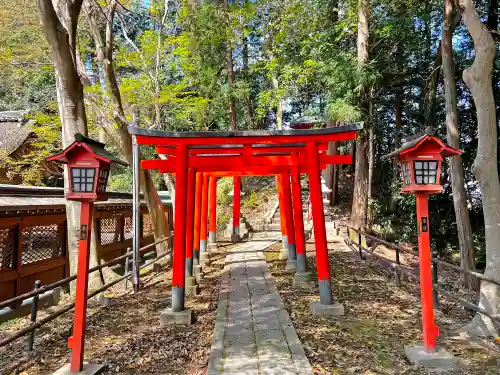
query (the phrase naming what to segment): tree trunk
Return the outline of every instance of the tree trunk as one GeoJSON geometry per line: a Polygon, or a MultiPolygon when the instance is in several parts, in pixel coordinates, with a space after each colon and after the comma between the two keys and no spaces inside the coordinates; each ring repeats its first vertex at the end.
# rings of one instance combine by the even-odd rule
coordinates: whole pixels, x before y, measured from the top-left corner
{"type": "MultiPolygon", "coordinates": [[[[277,129],[281,130],[283,127],[283,102],[281,97],[279,97],[278,100],[276,115],[276,121],[277,129]]],[[[273,71],[271,75],[271,83],[272,89],[276,92],[278,92],[279,88],[279,84],[277,76],[275,72],[273,71]]]]}
{"type": "MultiPolygon", "coordinates": [[[[246,36],[243,40],[243,69],[245,77],[246,82],[250,85],[249,59],[248,42],[248,38],[246,36]]],[[[254,128],[253,109],[253,105],[251,93],[251,86],[250,90],[246,98],[246,105],[248,126],[251,130],[254,128]]]]}
{"type": "MultiPolygon", "coordinates": [[[[327,186],[331,191],[327,196],[330,203],[330,206],[334,206],[336,203],[338,191],[338,181],[336,178],[337,173],[336,168],[337,170],[338,165],[333,164],[329,164],[325,170],[324,174],[324,178],[327,186]]],[[[328,147],[328,155],[338,155],[338,142],[329,142],[328,147]]],[[[328,120],[327,125],[330,128],[336,126],[336,122],[333,120],[328,120]]]]}
{"type": "MultiPolygon", "coordinates": [[[[487,27],[483,23],[476,11],[472,0],[458,0],[458,5],[462,10],[463,20],[474,42],[475,56],[473,64],[463,72],[463,80],[471,92],[477,112],[478,134],[478,147],[473,170],[479,184],[483,202],[483,213],[485,225],[486,255],[486,264],[485,275],[500,282],[500,231],[500,186],[497,162],[497,129],[494,96],[492,86],[492,71],[496,50],[495,43],[487,27]]],[[[481,282],[479,305],[492,315],[499,314],[500,308],[500,287],[487,282],[481,282]]],[[[484,335],[497,337],[499,332],[492,320],[478,313],[469,327],[476,333],[484,335]]]]}
{"type": "MultiPolygon", "coordinates": [[[[229,89],[230,99],[230,112],[231,130],[236,130],[237,126],[236,106],[232,91],[234,84],[234,71],[232,53],[232,44],[229,38],[226,41],[226,61],[228,85],[229,89]]],[[[231,30],[230,25],[228,4],[228,0],[223,0],[223,6],[226,23],[226,33],[231,30]]]]}
{"type": "Polygon", "coordinates": [[[370,128],[369,126],[368,157],[368,189],[367,196],[369,202],[372,197],[373,176],[374,166],[374,142],[373,121],[372,112],[373,106],[371,100],[371,94],[368,106],[369,106],[369,115],[368,113],[370,128]]]}
{"type": "MultiPolygon", "coordinates": [[[[83,96],[83,87],[77,71],[76,61],[75,38],[77,23],[81,7],[81,1],[76,1],[57,8],[62,13],[58,15],[51,0],[37,0],[37,5],[42,28],[50,47],[55,70],[57,101],[62,124],[62,146],[65,148],[75,141],[74,136],[77,132],[87,136],[88,131],[83,96]]],[[[78,262],[78,235],[80,216],[80,202],[66,201],[67,226],[70,269],[72,275],[76,274],[78,262]]],[[[93,228],[91,246],[90,267],[97,265],[96,241],[95,228],[93,228]]],[[[99,273],[94,273],[89,281],[89,286],[94,289],[102,285],[99,273]]],[[[66,191],[69,187],[67,168],[65,165],[64,184],[66,191]]],[[[74,293],[75,283],[70,283],[71,292],[74,293]]]]}
{"type": "Polygon", "coordinates": [[[434,63],[431,74],[425,89],[424,106],[424,121],[422,130],[430,126],[434,128],[436,124],[437,92],[438,82],[440,77],[441,71],[442,57],[441,50],[437,49],[434,63]]]}
{"type": "MultiPolygon", "coordinates": [[[[361,91],[360,106],[363,112],[364,124],[365,128],[359,134],[356,146],[355,161],[355,169],[354,190],[351,215],[351,223],[355,228],[364,229],[366,225],[368,204],[368,188],[369,163],[368,159],[369,143],[369,130],[370,126],[367,114],[367,105],[368,89],[364,86],[361,91]]],[[[364,69],[369,59],[369,32],[370,0],[358,0],[358,29],[357,48],[359,69],[364,69]]]]}
{"type": "MultiPolygon", "coordinates": [[[[106,81],[106,94],[110,100],[113,113],[112,114],[114,120],[117,126],[110,129],[110,133],[113,137],[117,145],[121,145],[122,152],[130,165],[132,165],[132,140],[127,128],[130,125],[126,118],[122,103],[121,95],[117,81],[113,63],[113,46],[114,42],[113,33],[113,23],[117,1],[111,0],[107,8],[105,36],[107,40],[103,41],[101,31],[96,16],[98,10],[95,8],[95,4],[87,1],[85,5],[89,25],[96,47],[97,57],[101,63],[104,77],[106,81]]],[[[162,203],[157,193],[156,188],[148,171],[141,170],[140,175],[140,184],[143,195],[147,205],[154,231],[155,241],[170,235],[167,226],[162,203]]],[[[158,255],[165,254],[168,250],[168,241],[158,244],[156,247],[158,255]]]]}
{"type": "MultiPolygon", "coordinates": [[[[453,59],[452,42],[453,0],[444,0],[444,24],[441,48],[442,54],[444,84],[446,115],[447,141],[449,145],[456,148],[460,148],[460,134],[458,126],[458,116],[454,62],[453,59]]],[[[458,155],[452,157],[450,161],[452,192],[458,232],[460,253],[461,267],[474,271],[475,269],[475,254],[473,245],[472,230],[470,222],[465,189],[464,172],[461,157],[458,155]]],[[[461,273],[461,286],[470,289],[476,289],[476,279],[461,273]]]]}
{"type": "MultiPolygon", "coordinates": [[[[400,148],[401,144],[402,115],[402,102],[403,90],[402,88],[396,93],[395,112],[395,126],[394,141],[393,145],[394,149],[400,148]]],[[[389,205],[389,209],[391,213],[396,213],[398,208],[397,199],[399,195],[398,189],[396,189],[399,175],[399,165],[397,161],[393,159],[393,169],[391,185],[391,197],[389,205]]]]}

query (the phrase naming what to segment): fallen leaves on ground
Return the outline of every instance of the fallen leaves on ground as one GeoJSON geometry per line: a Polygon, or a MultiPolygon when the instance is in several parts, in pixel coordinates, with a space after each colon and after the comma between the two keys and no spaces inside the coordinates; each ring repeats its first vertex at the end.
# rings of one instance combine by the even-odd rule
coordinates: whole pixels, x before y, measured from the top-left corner
{"type": "MultiPolygon", "coordinates": [[[[391,281],[386,278],[377,264],[370,261],[361,261],[340,240],[329,244],[330,266],[332,273],[332,287],[334,296],[345,306],[346,315],[342,318],[311,316],[309,302],[318,299],[319,292],[317,288],[310,290],[297,290],[292,288],[292,275],[285,273],[286,262],[278,259],[280,244],[276,245],[265,253],[272,274],[275,278],[282,298],[300,338],[315,375],[362,374],[372,375],[391,374],[419,375],[428,374],[428,370],[413,367],[405,358],[404,349],[405,345],[418,344],[422,342],[420,311],[417,297],[410,292],[414,285],[407,285],[408,289],[398,287],[391,281]]],[[[467,323],[468,315],[451,305],[445,313],[441,312],[437,314],[444,335],[437,341],[461,360],[459,368],[441,374],[450,375],[476,374],[481,375],[498,374],[500,370],[496,364],[498,352],[474,342],[449,342],[444,333],[449,326],[467,323]]],[[[314,245],[307,244],[308,267],[316,278],[314,245]]]]}
{"type": "MultiPolygon", "coordinates": [[[[171,281],[171,273],[170,269],[148,274],[143,277],[144,285],[138,294],[134,294],[129,290],[124,290],[122,285],[109,292],[113,297],[110,306],[101,306],[94,302],[90,303],[87,324],[87,334],[85,350],[85,360],[94,363],[107,364],[106,374],[129,374],[202,375],[206,373],[218,299],[220,282],[224,260],[222,249],[212,253],[212,264],[204,269],[205,275],[201,296],[187,300],[187,307],[194,307],[194,324],[187,326],[169,326],[160,328],[159,317],[161,311],[170,306],[171,281]]],[[[30,353],[25,351],[25,338],[0,349],[0,374],[38,375],[50,374],[70,361],[67,340],[71,333],[73,314],[70,312],[49,323],[37,331],[34,351],[30,353]]],[[[7,335],[27,322],[25,318],[13,325],[2,327],[2,336],[7,335]]]]}

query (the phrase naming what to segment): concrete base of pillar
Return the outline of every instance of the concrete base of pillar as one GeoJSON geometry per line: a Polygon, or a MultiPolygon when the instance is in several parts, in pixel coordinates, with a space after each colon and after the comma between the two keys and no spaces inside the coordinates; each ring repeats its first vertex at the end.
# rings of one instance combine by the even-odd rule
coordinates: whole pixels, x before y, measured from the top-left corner
{"type": "Polygon", "coordinates": [[[186,296],[195,297],[199,296],[200,294],[200,290],[199,285],[195,285],[191,286],[186,286],[185,288],[186,292],[186,296]]]}
{"type": "Polygon", "coordinates": [[[216,242],[211,243],[210,241],[207,246],[207,249],[209,253],[212,251],[216,251],[218,247],[218,246],[216,242]]]}
{"type": "Polygon", "coordinates": [[[210,264],[210,254],[207,252],[202,252],[204,253],[200,253],[200,264],[202,267],[210,264]]]}
{"type": "Polygon", "coordinates": [[[297,260],[295,259],[288,259],[287,261],[286,268],[286,272],[291,273],[295,273],[297,268],[297,260]]]}
{"type": "Polygon", "coordinates": [[[191,287],[195,285],[196,285],[196,280],[194,276],[188,276],[187,278],[186,276],[185,282],[185,286],[187,287],[191,287]]]}
{"type": "Polygon", "coordinates": [[[101,374],[106,370],[106,366],[105,365],[84,363],[82,371],[75,373],[70,371],[70,365],[69,363],[64,366],[52,374],[55,375],[70,375],[74,374],[87,375],[96,375],[101,374]]]}
{"type": "Polygon", "coordinates": [[[315,287],[315,283],[311,278],[311,273],[309,272],[305,272],[303,273],[295,273],[293,283],[293,287],[299,289],[312,289],[315,287]]]}
{"type": "Polygon", "coordinates": [[[310,304],[310,306],[312,315],[319,315],[340,316],[344,316],[345,312],[344,305],[340,303],[336,302],[333,303],[329,305],[325,305],[320,303],[320,301],[315,301],[310,304]]]}
{"type": "Polygon", "coordinates": [[[409,346],[405,347],[405,353],[408,360],[412,363],[418,366],[422,366],[428,368],[438,369],[443,370],[453,368],[458,362],[457,358],[442,348],[438,348],[435,353],[427,353],[422,345],[416,345],[414,346],[409,346]]]}
{"type": "Polygon", "coordinates": [[[195,265],[193,268],[193,274],[195,278],[197,284],[198,282],[198,284],[202,281],[204,274],[203,276],[202,266],[200,265],[195,265]]]}
{"type": "Polygon", "coordinates": [[[239,234],[234,234],[234,232],[231,236],[231,241],[232,243],[236,243],[241,241],[241,238],[239,234]]]}
{"type": "Polygon", "coordinates": [[[196,285],[196,281],[195,277],[187,277],[185,287],[187,297],[188,296],[195,296],[199,295],[199,287],[200,286],[196,285]]]}
{"type": "Polygon", "coordinates": [[[193,309],[184,309],[183,311],[175,312],[170,309],[165,309],[160,315],[160,326],[162,327],[173,324],[180,325],[188,325],[192,324],[193,309]]]}
{"type": "Polygon", "coordinates": [[[282,248],[281,250],[280,248],[279,256],[279,260],[288,260],[288,249],[286,248],[282,248]]]}

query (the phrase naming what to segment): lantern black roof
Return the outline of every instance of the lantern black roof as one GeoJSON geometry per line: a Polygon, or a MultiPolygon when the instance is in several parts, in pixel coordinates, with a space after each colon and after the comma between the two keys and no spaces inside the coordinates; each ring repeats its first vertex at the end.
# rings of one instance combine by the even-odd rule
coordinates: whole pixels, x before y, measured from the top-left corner
{"type": "Polygon", "coordinates": [[[124,162],[105,150],[105,144],[94,140],[84,136],[80,133],[75,133],[75,141],[69,146],[61,153],[50,157],[46,160],[53,161],[58,161],[64,163],[68,162],[67,154],[77,145],[83,145],[87,150],[95,155],[97,159],[103,160],[109,163],[113,163],[120,164],[125,166],[129,164],[124,162]]]}

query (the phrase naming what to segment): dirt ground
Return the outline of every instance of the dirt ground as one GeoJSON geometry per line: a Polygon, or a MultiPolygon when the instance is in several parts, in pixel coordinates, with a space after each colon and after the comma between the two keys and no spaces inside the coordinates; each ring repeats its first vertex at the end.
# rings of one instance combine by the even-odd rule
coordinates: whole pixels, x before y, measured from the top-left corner
{"type": "MultiPolygon", "coordinates": [[[[205,373],[208,362],[224,258],[222,253],[230,244],[221,244],[219,250],[213,253],[213,261],[209,267],[204,268],[205,276],[201,296],[187,300],[187,307],[194,307],[194,324],[190,326],[171,326],[159,328],[159,315],[162,310],[170,306],[171,278],[170,271],[152,272],[143,276],[144,286],[138,294],[134,295],[129,288],[126,292],[121,285],[106,293],[112,297],[110,306],[103,307],[94,302],[89,305],[85,354],[85,361],[108,365],[105,374],[159,374],[200,375],[205,373]]],[[[8,346],[0,348],[0,374],[40,375],[50,374],[70,361],[67,346],[67,338],[71,335],[72,313],[69,312],[44,326],[37,333],[34,352],[29,353],[25,351],[25,338],[20,339],[8,346]]],[[[28,322],[26,318],[0,325],[0,337],[5,337],[28,322]]]]}
{"type": "MultiPolygon", "coordinates": [[[[344,318],[322,317],[315,317],[310,314],[309,307],[310,301],[318,299],[319,292],[317,288],[310,291],[299,291],[291,288],[292,278],[285,271],[285,261],[278,260],[279,245],[270,248],[266,255],[272,274],[276,279],[279,290],[315,373],[332,375],[347,374],[403,374],[420,375],[427,374],[428,370],[414,367],[405,360],[404,349],[406,345],[422,343],[418,298],[412,293],[414,286],[398,287],[384,276],[377,265],[370,261],[361,261],[341,243],[329,243],[333,293],[336,298],[345,305],[346,313],[344,318]]],[[[453,341],[447,337],[447,331],[466,322],[469,317],[464,311],[458,310],[452,305],[437,314],[437,322],[441,329],[441,334],[438,343],[460,359],[460,368],[441,374],[452,375],[476,374],[480,375],[499,374],[500,370],[496,363],[500,357],[500,347],[490,342],[480,343],[453,341]]],[[[315,263],[314,245],[307,244],[308,266],[315,276],[315,263]]]]}

